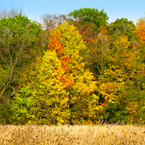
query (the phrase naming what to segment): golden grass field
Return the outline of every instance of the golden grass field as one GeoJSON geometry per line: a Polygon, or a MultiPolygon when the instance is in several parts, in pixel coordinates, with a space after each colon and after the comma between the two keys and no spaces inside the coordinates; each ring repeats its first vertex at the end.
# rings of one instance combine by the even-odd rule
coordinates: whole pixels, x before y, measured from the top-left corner
{"type": "Polygon", "coordinates": [[[145,126],[121,125],[109,125],[105,124],[107,125],[96,125],[92,126],[84,125],[67,125],[57,126],[51,125],[53,126],[45,125],[38,126],[36,125],[1,125],[0,128],[0,145],[145,145],[145,126]]]}

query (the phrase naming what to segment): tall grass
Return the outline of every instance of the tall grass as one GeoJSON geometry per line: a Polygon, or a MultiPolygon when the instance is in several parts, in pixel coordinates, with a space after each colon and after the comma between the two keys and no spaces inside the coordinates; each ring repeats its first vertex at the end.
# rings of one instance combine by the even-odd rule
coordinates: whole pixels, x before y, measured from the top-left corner
{"type": "Polygon", "coordinates": [[[145,145],[145,126],[124,125],[120,125],[114,124],[115,125],[110,125],[104,124],[106,125],[95,125],[91,126],[87,125],[68,125],[58,126],[50,125],[52,126],[44,125],[39,125],[41,126],[33,125],[1,125],[0,128],[0,145],[124,145],[145,145]]]}

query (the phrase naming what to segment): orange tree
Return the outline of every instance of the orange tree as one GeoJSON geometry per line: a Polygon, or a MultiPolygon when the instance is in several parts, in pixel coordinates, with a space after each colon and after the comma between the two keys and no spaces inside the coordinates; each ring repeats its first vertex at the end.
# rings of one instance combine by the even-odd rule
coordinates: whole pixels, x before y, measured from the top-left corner
{"type": "Polygon", "coordinates": [[[145,43],[145,22],[143,18],[138,19],[138,22],[136,24],[136,32],[138,41],[143,41],[141,42],[145,43]]]}

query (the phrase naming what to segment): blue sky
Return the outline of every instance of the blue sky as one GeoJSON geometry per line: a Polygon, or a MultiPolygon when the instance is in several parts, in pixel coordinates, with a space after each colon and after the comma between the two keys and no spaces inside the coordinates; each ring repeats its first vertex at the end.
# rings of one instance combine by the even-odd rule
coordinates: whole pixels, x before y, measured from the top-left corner
{"type": "Polygon", "coordinates": [[[46,14],[67,14],[76,9],[85,8],[95,8],[99,10],[100,12],[103,8],[105,13],[106,12],[109,18],[108,23],[113,22],[118,18],[127,18],[128,20],[132,20],[135,25],[137,21],[140,17],[141,18],[145,17],[145,0],[0,0],[0,11],[1,11],[5,9],[8,11],[10,11],[13,5],[15,9],[20,10],[21,7],[24,15],[25,14],[30,19],[35,20],[41,23],[42,23],[42,19],[39,17],[46,14]]]}

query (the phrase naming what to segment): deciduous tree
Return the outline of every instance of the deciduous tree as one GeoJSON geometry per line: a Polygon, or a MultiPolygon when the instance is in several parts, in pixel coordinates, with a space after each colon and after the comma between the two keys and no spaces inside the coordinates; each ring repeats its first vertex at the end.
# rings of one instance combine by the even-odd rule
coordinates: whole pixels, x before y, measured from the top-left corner
{"type": "Polygon", "coordinates": [[[109,22],[107,22],[109,18],[105,12],[104,11],[104,10],[99,11],[98,9],[92,8],[81,8],[83,9],[75,10],[69,14],[71,15],[78,20],[81,25],[85,25],[90,24],[91,21],[93,25],[89,25],[88,27],[91,27],[92,26],[93,31],[96,32],[97,32],[100,27],[100,25],[102,25],[106,27],[107,27],[108,23],[109,22]]]}
{"type": "Polygon", "coordinates": [[[4,18],[0,20],[0,63],[2,68],[0,74],[1,78],[0,79],[0,97],[8,99],[6,100],[10,102],[16,92],[21,82],[20,79],[21,75],[30,68],[30,64],[34,62],[35,62],[36,57],[41,55],[41,51],[39,51],[39,45],[38,41],[39,39],[39,35],[43,32],[40,25],[38,23],[32,22],[27,17],[19,15],[16,16],[12,18],[11,17],[7,18],[4,17],[4,18]]]}
{"type": "Polygon", "coordinates": [[[39,61],[36,65],[36,69],[28,74],[27,79],[25,85],[29,85],[32,91],[31,94],[34,101],[36,105],[35,110],[33,105],[31,111],[34,116],[36,116],[35,120],[31,120],[37,124],[43,124],[41,123],[48,124],[50,123],[57,124],[55,123],[64,124],[68,123],[73,124],[80,124],[83,123],[84,125],[86,120],[89,121],[92,119],[97,119],[95,110],[97,110],[96,104],[98,103],[98,97],[93,93],[97,90],[96,81],[94,81],[94,77],[90,71],[85,69],[85,64],[82,57],[85,46],[83,42],[79,33],[74,26],[70,26],[67,22],[66,24],[61,25],[52,31],[51,37],[49,40],[49,50],[47,50],[43,58],[39,60],[39,61]]]}
{"type": "Polygon", "coordinates": [[[108,34],[110,37],[112,42],[115,41],[116,38],[120,35],[124,35],[128,37],[128,41],[130,42],[130,49],[131,47],[131,50],[134,45],[136,41],[135,25],[134,25],[133,21],[130,21],[126,18],[122,18],[120,19],[116,19],[116,21],[110,23],[109,25],[108,34]]]}

